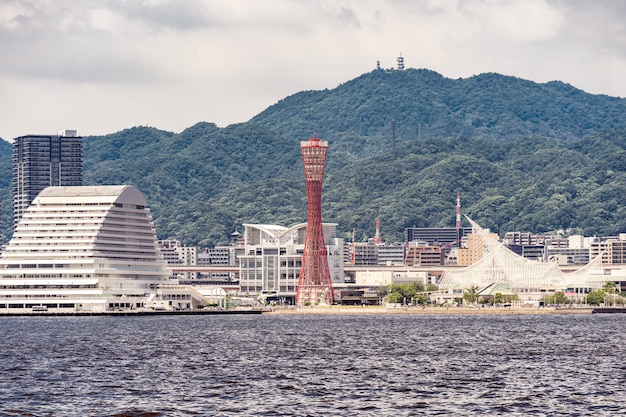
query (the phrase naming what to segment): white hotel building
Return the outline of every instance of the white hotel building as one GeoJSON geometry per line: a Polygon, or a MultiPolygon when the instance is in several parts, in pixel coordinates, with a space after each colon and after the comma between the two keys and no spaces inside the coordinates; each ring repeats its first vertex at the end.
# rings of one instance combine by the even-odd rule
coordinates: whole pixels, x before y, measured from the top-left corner
{"type": "MultiPolygon", "coordinates": [[[[18,309],[103,312],[108,310],[140,308],[160,294],[159,284],[172,283],[168,278],[170,274],[159,250],[151,216],[142,193],[134,186],[123,185],[119,186],[49,187],[42,191],[24,214],[0,259],[0,312],[10,312],[18,309]]],[[[184,294],[170,297],[185,298],[184,294]]],[[[190,305],[191,300],[183,300],[190,305]]]]}

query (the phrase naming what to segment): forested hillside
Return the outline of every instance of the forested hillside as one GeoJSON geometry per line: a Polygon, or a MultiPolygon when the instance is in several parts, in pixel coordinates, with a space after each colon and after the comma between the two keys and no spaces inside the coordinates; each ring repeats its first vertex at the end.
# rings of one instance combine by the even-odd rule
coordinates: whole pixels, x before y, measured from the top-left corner
{"type": "MultiPolygon", "coordinates": [[[[451,80],[429,70],[376,70],[329,90],[300,92],[282,100],[247,122],[222,128],[210,123],[199,123],[178,134],[147,127],[136,127],[101,137],[84,137],[85,184],[135,184],[145,194],[153,214],[159,238],[176,238],[189,245],[209,245],[225,243],[234,230],[242,231],[242,223],[273,223],[287,226],[306,221],[306,191],[299,144],[314,134],[329,142],[323,205],[323,221],[336,222],[344,238],[355,228],[358,241],[374,234],[374,219],[380,218],[384,240],[400,240],[405,226],[453,226],[456,194],[461,193],[463,211],[482,224],[500,233],[512,230],[540,232],[571,228],[589,235],[613,235],[626,230],[626,99],[591,95],[559,82],[541,84],[495,74],[485,74],[466,79],[451,80]]],[[[10,202],[10,147],[0,146],[1,189],[3,202],[10,202]]],[[[3,203],[3,229],[10,234],[6,215],[10,216],[10,204],[3,203]]]]}
{"type": "Polygon", "coordinates": [[[570,141],[586,134],[622,128],[626,120],[626,99],[588,94],[569,85],[557,81],[543,84],[496,74],[483,74],[467,79],[448,79],[433,71],[412,69],[407,71],[381,70],[370,72],[330,90],[301,92],[280,101],[252,119],[264,125],[283,136],[308,137],[314,131],[354,158],[377,155],[381,150],[393,148],[394,124],[396,146],[424,139],[449,138],[482,138],[497,142],[509,142],[533,136],[539,136],[562,141],[570,141]]]}
{"type": "Polygon", "coordinates": [[[1,203],[0,221],[2,237],[2,242],[6,242],[12,232],[13,221],[11,189],[12,173],[12,145],[4,140],[0,140],[0,205],[1,203]]]}

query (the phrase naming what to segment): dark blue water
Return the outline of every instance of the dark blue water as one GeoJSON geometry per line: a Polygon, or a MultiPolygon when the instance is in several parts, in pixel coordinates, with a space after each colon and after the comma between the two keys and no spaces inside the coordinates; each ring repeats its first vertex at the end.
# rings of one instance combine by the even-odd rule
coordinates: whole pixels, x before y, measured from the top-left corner
{"type": "Polygon", "coordinates": [[[537,415],[606,416],[623,415],[626,407],[626,314],[605,315],[463,316],[390,315],[344,316],[241,316],[0,318],[0,416],[304,416],[537,415]]]}

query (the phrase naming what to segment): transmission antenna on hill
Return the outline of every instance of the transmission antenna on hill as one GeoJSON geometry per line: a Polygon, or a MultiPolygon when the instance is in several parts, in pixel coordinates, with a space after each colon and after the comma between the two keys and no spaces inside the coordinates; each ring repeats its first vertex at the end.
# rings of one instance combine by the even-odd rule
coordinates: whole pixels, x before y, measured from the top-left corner
{"type": "Polygon", "coordinates": [[[400,70],[405,70],[404,59],[401,54],[399,55],[401,56],[397,57],[397,69],[400,70]]]}
{"type": "Polygon", "coordinates": [[[392,118],[392,153],[395,154],[395,144],[396,140],[395,127],[395,120],[396,119],[392,118]]]}

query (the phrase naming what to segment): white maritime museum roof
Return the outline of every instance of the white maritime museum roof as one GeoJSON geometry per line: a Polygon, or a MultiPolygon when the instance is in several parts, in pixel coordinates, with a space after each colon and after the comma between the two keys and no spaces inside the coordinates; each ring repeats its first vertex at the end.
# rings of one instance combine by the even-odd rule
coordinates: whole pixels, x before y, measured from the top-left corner
{"type": "Polygon", "coordinates": [[[168,281],[169,272],[158,248],[156,234],[146,200],[138,189],[129,185],[112,186],[50,187],[40,192],[23,216],[0,259],[0,309],[25,308],[42,305],[52,308],[65,308],[90,311],[104,311],[115,307],[130,308],[141,307],[145,299],[154,292],[158,284],[168,281]]]}
{"type": "Polygon", "coordinates": [[[539,292],[543,289],[565,290],[579,288],[595,289],[600,288],[606,283],[607,279],[601,267],[602,255],[598,257],[587,265],[574,272],[564,273],[555,262],[546,262],[532,261],[514,253],[499,242],[491,237],[489,231],[481,227],[469,217],[465,216],[472,226],[474,234],[478,234],[483,246],[483,257],[470,266],[444,272],[437,285],[443,289],[467,289],[474,285],[480,288],[496,283],[504,283],[510,285],[511,290],[516,293],[533,292],[539,292]]]}

